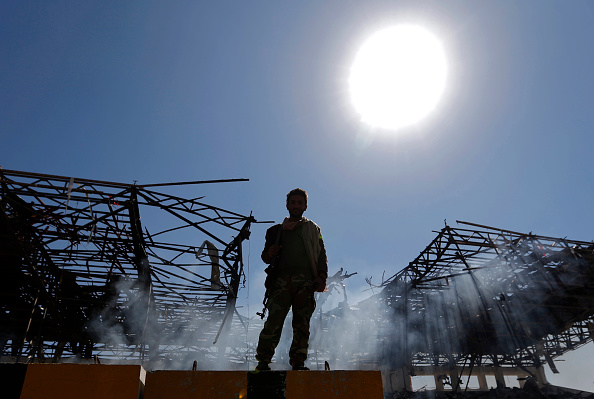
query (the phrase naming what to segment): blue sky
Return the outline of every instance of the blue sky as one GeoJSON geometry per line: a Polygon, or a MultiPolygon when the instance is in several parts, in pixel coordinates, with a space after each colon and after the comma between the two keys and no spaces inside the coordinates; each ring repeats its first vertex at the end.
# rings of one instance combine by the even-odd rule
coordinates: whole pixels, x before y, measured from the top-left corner
{"type": "MultiPolygon", "coordinates": [[[[311,194],[307,215],[322,226],[332,273],[340,267],[359,274],[348,281],[351,295],[357,296],[365,286],[364,277],[396,274],[420,253],[446,221],[462,220],[524,232],[589,241],[594,239],[593,188],[594,58],[594,4],[590,1],[555,2],[385,1],[266,2],[130,1],[41,2],[8,0],[0,3],[0,164],[3,168],[112,181],[145,183],[249,177],[249,182],[186,189],[187,196],[207,195],[206,202],[245,214],[252,211],[257,220],[279,220],[285,215],[284,196],[293,187],[303,187],[311,194]],[[436,110],[420,123],[392,134],[365,126],[351,106],[348,90],[349,68],[359,47],[373,32],[400,23],[416,23],[430,30],[443,44],[449,67],[446,90],[436,110]]],[[[255,225],[250,242],[250,302],[259,303],[262,281],[260,254],[266,225],[255,225]]],[[[593,390],[592,371],[594,352],[591,345],[582,351],[580,368],[591,370],[587,377],[567,372],[558,383],[593,390]]]]}

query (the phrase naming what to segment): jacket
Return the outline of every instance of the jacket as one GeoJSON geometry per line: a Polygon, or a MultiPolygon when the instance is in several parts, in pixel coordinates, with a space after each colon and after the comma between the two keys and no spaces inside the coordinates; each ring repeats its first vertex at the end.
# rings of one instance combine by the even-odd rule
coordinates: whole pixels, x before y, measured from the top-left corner
{"type": "MultiPolygon", "coordinates": [[[[321,276],[325,279],[328,275],[327,257],[320,227],[313,221],[303,217],[302,220],[302,230],[304,238],[304,243],[308,257],[311,265],[314,278],[321,276]]],[[[267,264],[271,264],[274,260],[269,258],[268,253],[270,247],[276,244],[279,231],[282,231],[282,224],[277,224],[267,229],[266,236],[265,245],[261,255],[262,260],[267,264]]]]}

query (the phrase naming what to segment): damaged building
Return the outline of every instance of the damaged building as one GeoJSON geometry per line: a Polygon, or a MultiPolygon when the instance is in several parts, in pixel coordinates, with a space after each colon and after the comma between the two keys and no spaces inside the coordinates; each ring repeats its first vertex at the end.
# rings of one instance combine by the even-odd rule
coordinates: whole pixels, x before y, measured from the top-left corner
{"type": "MultiPolygon", "coordinates": [[[[254,314],[240,314],[235,302],[245,283],[243,244],[257,219],[207,204],[200,198],[182,198],[167,191],[172,186],[228,183],[232,180],[139,185],[40,174],[0,169],[0,257],[2,264],[0,311],[0,354],[2,363],[110,363],[141,364],[148,369],[248,370],[253,359],[261,320],[254,314]]],[[[378,292],[358,304],[349,304],[345,283],[354,273],[330,270],[327,293],[318,294],[318,308],[312,319],[310,357],[313,370],[382,370],[385,397],[424,396],[413,387],[416,376],[431,376],[433,392],[461,395],[506,388],[506,375],[520,380],[519,388],[551,397],[565,397],[568,391],[551,391],[543,371],[545,365],[556,373],[555,359],[594,340],[594,248],[592,242],[541,236],[458,221],[456,228],[447,225],[436,233],[435,239],[408,266],[395,265],[396,273],[371,287],[378,292]],[[330,294],[339,297],[337,306],[324,305],[330,294]]],[[[278,350],[276,361],[283,364],[284,351],[278,350]]]]}
{"type": "Polygon", "coordinates": [[[26,362],[84,361],[95,358],[119,362],[150,361],[163,367],[175,367],[199,358],[206,368],[223,359],[220,354],[230,352],[221,339],[227,336],[236,312],[235,304],[240,286],[244,283],[242,242],[248,238],[254,218],[202,203],[201,198],[189,199],[158,191],[172,186],[230,182],[218,181],[139,185],[20,172],[0,169],[1,198],[0,227],[0,254],[3,268],[0,332],[0,351],[3,361],[26,362]],[[159,225],[159,231],[151,230],[144,224],[159,225]]]}

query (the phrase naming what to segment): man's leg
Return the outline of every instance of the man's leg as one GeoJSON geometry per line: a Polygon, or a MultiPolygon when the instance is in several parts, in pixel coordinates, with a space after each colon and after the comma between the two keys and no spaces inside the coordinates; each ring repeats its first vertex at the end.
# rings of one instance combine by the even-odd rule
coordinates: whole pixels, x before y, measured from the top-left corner
{"type": "Polygon", "coordinates": [[[316,306],[314,296],[314,291],[310,281],[301,285],[294,293],[293,298],[293,319],[292,323],[293,331],[293,339],[289,353],[290,359],[290,364],[295,368],[302,367],[307,357],[308,351],[310,331],[310,321],[316,306]]]}
{"type": "Polygon", "coordinates": [[[270,363],[274,354],[281,337],[282,329],[285,319],[291,306],[290,293],[286,279],[279,278],[274,289],[269,299],[268,306],[269,315],[259,336],[256,358],[258,362],[266,364],[270,363]]]}

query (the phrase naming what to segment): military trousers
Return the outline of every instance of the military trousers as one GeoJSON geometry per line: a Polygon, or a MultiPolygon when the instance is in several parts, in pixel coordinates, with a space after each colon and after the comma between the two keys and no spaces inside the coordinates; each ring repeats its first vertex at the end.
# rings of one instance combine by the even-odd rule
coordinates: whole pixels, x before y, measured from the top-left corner
{"type": "Polygon", "coordinates": [[[316,306],[314,295],[313,282],[302,275],[279,276],[276,280],[269,297],[268,306],[269,315],[259,336],[256,358],[259,362],[270,363],[280,340],[284,322],[288,312],[292,307],[293,318],[292,322],[293,338],[289,354],[291,364],[302,364],[307,359],[310,331],[310,321],[316,306]]]}

